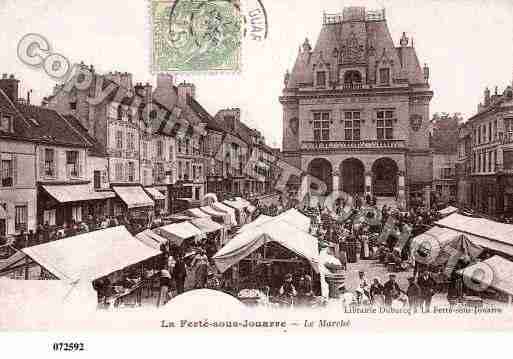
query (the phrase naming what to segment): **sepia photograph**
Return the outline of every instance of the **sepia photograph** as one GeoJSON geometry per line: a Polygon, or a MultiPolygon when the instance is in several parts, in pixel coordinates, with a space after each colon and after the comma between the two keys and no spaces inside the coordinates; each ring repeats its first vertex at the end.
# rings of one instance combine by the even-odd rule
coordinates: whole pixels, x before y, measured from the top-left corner
{"type": "MultiPolygon", "coordinates": [[[[197,333],[325,333],[513,329],[513,2],[505,0],[373,0],[366,1],[222,0],[136,0],[130,1],[0,0],[0,174],[0,328],[1,332],[74,331],[197,333]]],[[[50,352],[87,352],[87,343],[70,339],[52,342],[50,352]]]]}

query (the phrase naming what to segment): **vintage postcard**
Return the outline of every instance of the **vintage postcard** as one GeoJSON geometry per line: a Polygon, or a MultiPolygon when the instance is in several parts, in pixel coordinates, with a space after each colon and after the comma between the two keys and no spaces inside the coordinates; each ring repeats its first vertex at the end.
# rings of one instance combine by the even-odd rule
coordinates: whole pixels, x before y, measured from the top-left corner
{"type": "MultiPolygon", "coordinates": [[[[84,1],[42,0],[1,0],[0,7],[1,40],[4,50],[0,59],[0,329],[4,331],[84,331],[186,333],[346,333],[358,331],[440,331],[513,329],[513,90],[512,3],[508,1],[405,1],[185,0],[84,1]]],[[[84,342],[69,339],[52,343],[52,351],[88,351],[84,342]]]]}

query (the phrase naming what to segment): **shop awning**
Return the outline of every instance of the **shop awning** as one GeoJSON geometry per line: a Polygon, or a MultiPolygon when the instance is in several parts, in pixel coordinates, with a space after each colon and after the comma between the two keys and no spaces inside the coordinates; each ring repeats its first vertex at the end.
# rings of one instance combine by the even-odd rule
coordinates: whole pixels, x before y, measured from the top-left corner
{"type": "Polygon", "coordinates": [[[470,280],[479,282],[491,287],[499,291],[507,294],[513,296],[513,262],[505,259],[499,256],[495,256],[482,262],[473,265],[457,272],[470,280]],[[486,275],[482,275],[484,268],[492,270],[491,276],[486,275]]]}
{"type": "Polygon", "coordinates": [[[467,217],[459,214],[453,214],[435,223],[439,226],[452,229],[462,233],[481,238],[488,241],[495,241],[497,244],[506,245],[513,249],[513,225],[509,224],[501,223],[482,218],[467,217]]]}
{"type": "Polygon", "coordinates": [[[162,237],[166,238],[176,245],[181,245],[184,240],[188,238],[192,238],[198,236],[202,236],[203,234],[199,229],[189,222],[183,222],[179,223],[176,223],[161,227],[153,230],[162,237]]]}
{"type": "Polygon", "coordinates": [[[166,198],[164,194],[163,194],[158,190],[154,188],[148,187],[143,188],[145,189],[154,200],[165,200],[166,198]]]}
{"type": "Polygon", "coordinates": [[[316,238],[284,222],[277,225],[273,220],[254,228],[243,232],[237,235],[215,254],[213,258],[217,267],[222,273],[232,266],[248,256],[266,243],[272,242],[276,242],[298,255],[308,260],[314,270],[319,271],[319,259],[318,242],[316,238]]]}
{"type": "Polygon", "coordinates": [[[80,184],[78,185],[42,185],[43,189],[51,196],[60,203],[75,202],[93,200],[100,200],[110,198],[114,198],[115,196],[114,192],[110,191],[98,192],[100,191],[93,191],[88,184],[80,184]]]}
{"type": "Polygon", "coordinates": [[[195,218],[210,218],[210,215],[209,215],[202,211],[198,208],[194,208],[184,211],[188,214],[195,218]]]}
{"type": "Polygon", "coordinates": [[[246,206],[242,203],[238,201],[225,200],[223,203],[226,205],[238,210],[244,210],[244,209],[246,206]]]}
{"type": "Polygon", "coordinates": [[[167,243],[168,241],[167,239],[159,235],[153,231],[151,230],[145,230],[145,231],[138,234],[135,237],[143,243],[148,246],[155,249],[160,250],[160,246],[167,243]]]}
{"type": "Polygon", "coordinates": [[[447,207],[439,211],[439,214],[443,216],[447,216],[451,214],[456,213],[458,210],[458,208],[450,206],[447,207]]]}
{"type": "Polygon", "coordinates": [[[129,233],[125,227],[119,226],[87,233],[23,249],[22,251],[37,263],[46,269],[58,278],[69,283],[79,280],[85,280],[92,281],[148,259],[159,255],[160,251],[143,244],[129,233]]]}
{"type": "Polygon", "coordinates": [[[116,186],[112,188],[114,191],[128,207],[129,209],[143,207],[147,207],[154,206],[154,202],[146,193],[141,186],[128,186],[124,187],[116,186]]]}
{"type": "Polygon", "coordinates": [[[223,229],[223,226],[213,221],[209,218],[197,218],[197,219],[190,220],[192,224],[202,231],[202,233],[211,233],[219,231],[223,229]]]}
{"type": "Polygon", "coordinates": [[[0,205],[0,219],[7,219],[7,214],[4,208],[2,208],[4,207],[0,205]]]}
{"type": "Polygon", "coordinates": [[[216,202],[211,205],[215,210],[226,213],[230,216],[231,225],[237,226],[237,222],[234,209],[220,202],[216,202]]]}

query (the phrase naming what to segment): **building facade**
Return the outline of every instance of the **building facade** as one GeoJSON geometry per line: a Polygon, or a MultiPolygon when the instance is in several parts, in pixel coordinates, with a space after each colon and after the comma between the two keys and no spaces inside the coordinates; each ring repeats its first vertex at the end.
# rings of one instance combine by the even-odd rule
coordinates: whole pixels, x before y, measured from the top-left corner
{"type": "MultiPolygon", "coordinates": [[[[398,198],[403,202],[416,194],[422,194],[426,186],[430,186],[432,181],[432,157],[429,145],[429,105],[433,94],[429,85],[429,68],[420,66],[413,43],[403,34],[397,47],[389,33],[384,11],[369,11],[360,7],[344,8],[342,14],[325,14],[320,35],[314,47],[306,40],[300,48],[292,72],[286,72],[283,93],[279,100],[283,106],[283,159],[324,182],[328,192],[335,190],[351,193],[364,193],[398,198]]],[[[309,189],[310,185],[302,182],[309,189]]]]}
{"type": "Polygon", "coordinates": [[[484,100],[478,107],[478,113],[467,120],[459,137],[460,161],[460,167],[469,169],[465,175],[458,177],[459,200],[480,214],[496,218],[513,216],[513,86],[508,86],[501,94],[496,87],[493,96],[488,88],[484,92],[484,100]]]}

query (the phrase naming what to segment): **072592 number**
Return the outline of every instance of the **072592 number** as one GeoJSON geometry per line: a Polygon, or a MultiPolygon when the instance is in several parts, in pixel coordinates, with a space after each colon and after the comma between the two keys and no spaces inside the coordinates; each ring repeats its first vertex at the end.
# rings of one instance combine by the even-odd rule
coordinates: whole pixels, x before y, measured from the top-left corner
{"type": "Polygon", "coordinates": [[[53,351],[84,351],[85,349],[84,343],[72,342],[62,342],[58,343],[53,343],[52,347],[53,351]]]}

